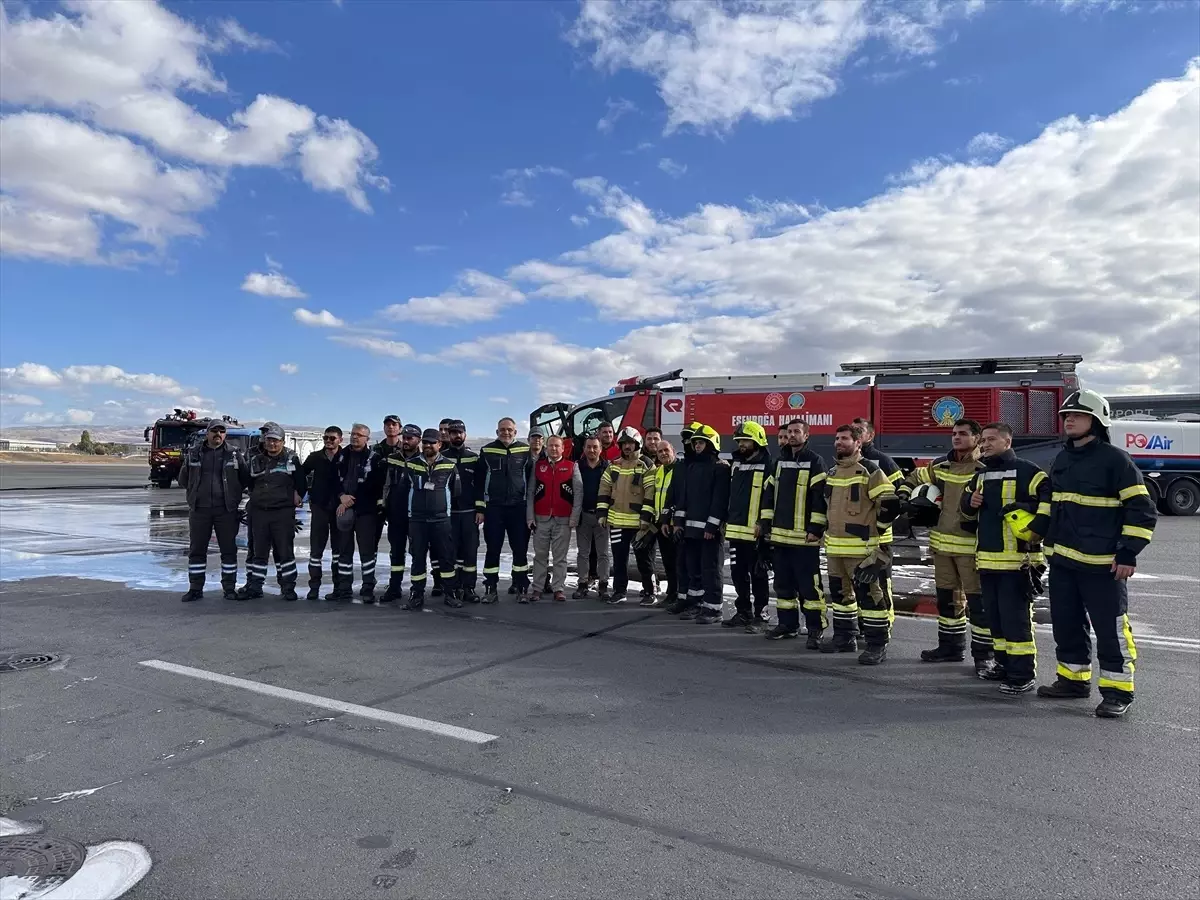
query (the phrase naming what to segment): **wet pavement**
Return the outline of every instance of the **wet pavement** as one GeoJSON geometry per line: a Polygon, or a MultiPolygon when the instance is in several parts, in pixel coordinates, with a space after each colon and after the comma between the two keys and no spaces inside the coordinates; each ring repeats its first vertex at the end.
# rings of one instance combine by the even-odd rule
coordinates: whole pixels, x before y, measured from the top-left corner
{"type": "Polygon", "coordinates": [[[52,490],[57,489],[80,490],[123,488],[148,488],[148,465],[144,463],[135,464],[115,463],[98,464],[76,463],[22,463],[0,462],[0,491],[52,490]]]}
{"type": "MultiPolygon", "coordinates": [[[[54,491],[0,494],[0,651],[57,655],[44,667],[0,674],[0,813],[87,845],[118,840],[143,845],[155,861],[130,898],[290,897],[902,897],[1091,896],[1144,898],[1196,896],[1200,873],[1195,774],[1200,757],[1199,520],[1163,519],[1134,586],[1132,612],[1139,641],[1138,702],[1121,723],[1096,720],[1090,703],[1003,699],[962,665],[923,665],[916,658],[935,635],[932,620],[899,617],[887,663],[877,668],[719,627],[698,627],[654,611],[582,601],[403,612],[397,609],[280,600],[177,602],[186,582],[186,522],[181,491],[54,491]]],[[[1039,667],[1044,678],[1053,671],[1053,642],[1039,629],[1039,667]]],[[[897,590],[922,587],[920,569],[898,572],[897,590]]]]}

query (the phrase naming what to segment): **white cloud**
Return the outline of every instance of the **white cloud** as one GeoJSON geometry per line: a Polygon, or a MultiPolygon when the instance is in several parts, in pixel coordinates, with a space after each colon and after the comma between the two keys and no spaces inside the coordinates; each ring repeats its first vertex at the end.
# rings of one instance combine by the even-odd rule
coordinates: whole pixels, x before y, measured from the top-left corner
{"type": "Polygon", "coordinates": [[[569,37],[575,46],[589,48],[594,66],[612,72],[626,68],[652,76],[667,108],[667,131],[689,125],[701,129],[727,130],[745,116],[764,121],[788,118],[838,91],[837,77],[858,49],[871,40],[884,43],[895,56],[928,56],[936,50],[939,31],[949,17],[971,14],[983,5],[979,0],[925,0],[921,2],[850,3],[843,0],[789,0],[785,2],[746,0],[725,3],[585,0],[569,37]]]}
{"type": "Polygon", "coordinates": [[[94,411],[71,408],[67,408],[67,421],[73,424],[86,424],[92,422],[95,415],[94,411]]]}
{"type": "Polygon", "coordinates": [[[257,384],[252,384],[251,387],[252,392],[259,394],[263,393],[263,388],[257,384]]]}
{"type": "Polygon", "coordinates": [[[668,157],[664,157],[659,160],[658,168],[672,178],[678,178],[685,174],[688,168],[686,164],[682,164],[668,157]]]}
{"type": "Polygon", "coordinates": [[[474,368],[469,371],[469,375],[473,377],[488,377],[490,373],[490,370],[481,368],[474,368]]]}
{"type": "Polygon", "coordinates": [[[405,359],[413,356],[413,349],[409,344],[386,339],[376,338],[358,335],[337,335],[329,337],[329,340],[351,347],[362,349],[374,355],[405,359]]]}
{"type": "Polygon", "coordinates": [[[282,265],[268,254],[265,254],[265,262],[268,268],[273,271],[278,271],[282,270],[282,265]]]}
{"type": "Polygon", "coordinates": [[[290,299],[302,299],[308,296],[297,285],[281,272],[277,271],[266,273],[249,272],[241,286],[241,290],[263,296],[290,299]]]}
{"type": "Polygon", "coordinates": [[[297,374],[299,370],[299,366],[294,363],[286,362],[280,364],[279,371],[287,375],[293,375],[297,374]]]}
{"type": "Polygon", "coordinates": [[[500,199],[503,205],[529,207],[534,206],[534,200],[529,194],[530,185],[536,178],[546,175],[561,177],[569,177],[566,171],[558,167],[539,165],[521,168],[511,168],[495,177],[505,187],[500,199]]]}
{"type": "Polygon", "coordinates": [[[488,397],[489,402],[497,404],[507,404],[510,402],[508,398],[498,396],[488,397]]]}
{"type": "Polygon", "coordinates": [[[585,216],[581,216],[573,213],[570,217],[571,223],[577,227],[586,227],[589,223],[589,219],[585,216]]]}
{"type": "Polygon", "coordinates": [[[903,173],[887,176],[887,182],[891,184],[914,184],[926,181],[931,178],[947,166],[953,163],[953,157],[949,155],[929,157],[916,161],[903,173]]]}
{"type": "Polygon", "coordinates": [[[167,376],[150,373],[143,374],[127,372],[118,367],[109,365],[72,365],[56,371],[42,364],[24,362],[15,367],[0,369],[0,381],[7,385],[25,387],[41,387],[46,388],[103,386],[131,390],[142,393],[167,395],[183,393],[183,389],[179,382],[167,376]]]}
{"type": "Polygon", "coordinates": [[[607,99],[606,104],[606,113],[597,123],[597,129],[601,132],[606,134],[611,133],[617,122],[621,118],[629,113],[637,111],[637,105],[625,98],[618,98],[617,100],[607,99]]]}
{"type": "Polygon", "coordinates": [[[323,309],[315,313],[303,308],[296,308],[293,314],[295,319],[302,324],[312,327],[341,328],[345,326],[345,322],[328,311],[323,309]]]}
{"type": "Polygon", "coordinates": [[[271,398],[261,394],[256,394],[252,396],[242,399],[242,405],[248,407],[271,407],[275,406],[275,402],[271,398]]]}
{"type": "Polygon", "coordinates": [[[381,312],[384,317],[397,321],[412,321],[437,325],[456,325],[495,319],[505,307],[524,302],[524,294],[505,280],[474,270],[467,270],[459,276],[457,288],[437,296],[412,298],[402,303],[390,305],[381,312]]]}
{"type": "Polygon", "coordinates": [[[17,386],[40,387],[57,387],[62,385],[63,379],[61,375],[49,367],[42,364],[24,362],[15,367],[0,369],[0,380],[17,386]]]}
{"type": "Polygon", "coordinates": [[[780,204],[752,204],[749,209],[710,205],[678,218],[663,217],[599,178],[577,183],[601,213],[619,224],[614,232],[552,262],[533,260],[510,269],[508,279],[540,284],[529,296],[571,296],[611,318],[642,316],[661,320],[595,346],[562,344],[554,334],[514,331],[456,344],[440,356],[484,365],[501,361],[535,379],[543,396],[583,398],[600,394],[620,376],[681,366],[693,374],[796,371],[832,371],[841,360],[1082,353],[1082,378],[1102,392],[1197,390],[1200,385],[1200,137],[1200,66],[1197,59],[1182,77],[1155,83],[1122,110],[1086,122],[1071,116],[1050,124],[1034,141],[1010,149],[993,164],[948,163],[922,182],[890,190],[856,207],[813,212],[780,204]]]}
{"type": "Polygon", "coordinates": [[[233,166],[293,167],[313,189],[342,193],[355,207],[369,212],[365,187],[388,190],[388,180],[372,172],[378,151],[367,137],[344,120],[326,118],[285,98],[261,94],[223,122],[201,113],[180,95],[207,96],[206,107],[230,99],[230,88],[211,66],[211,57],[234,49],[259,50],[276,49],[270,40],[250,33],[232,19],[220,20],[210,33],[153,2],[91,2],[67,0],[60,11],[35,16],[25,7],[0,6],[0,103],[16,111],[1,119],[0,152],[5,158],[0,246],[8,254],[67,262],[110,263],[140,258],[128,243],[148,245],[159,253],[171,238],[201,234],[195,215],[216,203],[224,189],[226,171],[233,166]],[[168,165],[154,154],[185,161],[168,165]]]}
{"type": "Polygon", "coordinates": [[[25,424],[42,424],[47,423],[59,418],[59,415],[51,412],[27,412],[22,417],[21,421],[25,424]]]}
{"type": "Polygon", "coordinates": [[[6,393],[0,395],[0,406],[7,405],[30,406],[43,406],[43,401],[37,397],[26,394],[6,393]]]}
{"type": "Polygon", "coordinates": [[[1008,139],[998,134],[990,132],[982,132],[973,136],[966,146],[966,153],[974,160],[984,160],[1000,154],[1010,146],[1012,142],[1008,139]]]}

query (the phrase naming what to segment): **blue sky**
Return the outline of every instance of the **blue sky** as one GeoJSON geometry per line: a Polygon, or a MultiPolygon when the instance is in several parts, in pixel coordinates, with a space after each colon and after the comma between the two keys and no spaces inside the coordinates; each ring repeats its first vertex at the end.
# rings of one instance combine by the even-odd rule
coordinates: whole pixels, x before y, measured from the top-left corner
{"type": "Polygon", "coordinates": [[[1200,360],[1197,83],[1200,28],[1195,4],[979,3],[681,6],[590,3],[168,3],[153,7],[4,2],[0,189],[3,193],[0,424],[141,424],[178,402],[242,417],[320,426],[395,413],[424,425],[458,414],[480,435],[503,413],[523,418],[542,399],[587,399],[623,375],[680,365],[695,374],[830,370],[845,358],[1084,352],[1090,381],[1106,391],[1196,389],[1200,360]]]}

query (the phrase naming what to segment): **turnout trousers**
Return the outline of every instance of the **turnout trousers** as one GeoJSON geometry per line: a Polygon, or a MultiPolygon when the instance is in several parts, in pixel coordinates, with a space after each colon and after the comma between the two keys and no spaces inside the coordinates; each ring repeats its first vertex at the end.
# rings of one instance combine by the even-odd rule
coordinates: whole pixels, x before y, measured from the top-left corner
{"type": "MultiPolygon", "coordinates": [[[[613,593],[615,595],[627,593],[629,579],[629,556],[633,541],[638,537],[639,527],[623,528],[609,526],[609,539],[611,548],[613,593]]],[[[653,590],[653,572],[650,566],[649,553],[635,553],[635,561],[643,586],[653,590]]]]}
{"type": "MultiPolygon", "coordinates": [[[[827,556],[833,627],[835,636],[855,637],[856,627],[861,621],[862,634],[868,646],[885,646],[890,640],[892,613],[890,606],[890,595],[884,591],[885,583],[881,580],[866,585],[856,584],[853,579],[856,568],[865,557],[841,556],[827,556]]],[[[881,547],[878,553],[881,558],[885,550],[881,547]]]]}
{"type": "Polygon", "coordinates": [[[820,569],[820,543],[806,545],[773,544],[772,549],[779,624],[793,631],[798,631],[801,608],[809,636],[819,637],[829,625],[826,598],[822,585],[820,569]]]}
{"type": "Polygon", "coordinates": [[[221,564],[221,585],[224,590],[232,590],[236,587],[237,575],[237,552],[236,539],[240,524],[238,510],[228,511],[223,507],[194,509],[189,512],[189,548],[188,563],[189,585],[191,589],[202,590],[205,584],[209,542],[215,530],[219,549],[221,564]]]}
{"type": "Polygon", "coordinates": [[[934,551],[933,556],[936,600],[938,612],[938,645],[964,651],[969,627],[972,658],[979,660],[992,658],[992,621],[982,598],[981,577],[974,556],[943,554],[934,551]]]}
{"type": "Polygon", "coordinates": [[[761,617],[769,602],[770,583],[767,571],[760,571],[758,565],[759,555],[757,543],[753,541],[731,540],[729,544],[730,548],[731,575],[736,593],[736,611],[752,618],[761,617]],[[753,597],[753,609],[750,603],[753,597]]]}
{"type": "Polygon", "coordinates": [[[1005,671],[1009,684],[1024,684],[1036,676],[1036,648],[1033,629],[1033,598],[1028,589],[1028,579],[1023,571],[999,571],[983,570],[979,572],[984,606],[989,620],[994,655],[997,665],[1005,671]]]}
{"type": "Polygon", "coordinates": [[[684,550],[687,558],[688,586],[688,595],[691,605],[701,604],[705,609],[719,613],[723,603],[722,587],[723,581],[720,569],[720,546],[722,542],[720,537],[711,540],[701,537],[697,538],[685,537],[684,550]]]}
{"type": "Polygon", "coordinates": [[[388,591],[395,596],[399,596],[404,575],[406,571],[406,552],[409,536],[409,521],[407,516],[389,515],[387,521],[387,534],[389,546],[389,582],[388,591]]]}
{"type": "Polygon", "coordinates": [[[677,559],[678,545],[669,537],[665,536],[659,531],[656,535],[656,543],[658,547],[666,576],[666,598],[673,602],[677,600],[679,596],[678,564],[677,559]]]}
{"type": "Polygon", "coordinates": [[[273,554],[276,568],[277,582],[284,591],[294,591],[297,578],[297,570],[294,552],[295,526],[295,509],[290,506],[278,509],[254,510],[252,521],[254,556],[247,564],[247,586],[260,589],[265,581],[267,572],[268,554],[273,554]]]}
{"type": "Polygon", "coordinates": [[[453,511],[450,516],[451,530],[451,551],[457,578],[456,582],[457,588],[465,592],[472,592],[476,589],[479,542],[479,527],[476,523],[474,510],[467,511],[453,511]]]}
{"type": "Polygon", "coordinates": [[[339,587],[348,594],[352,587],[354,572],[354,553],[357,545],[360,564],[362,592],[367,593],[373,592],[376,584],[376,565],[378,516],[373,513],[356,515],[353,530],[341,534],[337,575],[340,582],[339,587]]]}
{"type": "MultiPolygon", "coordinates": [[[[449,566],[453,556],[451,549],[451,523],[449,518],[430,521],[410,520],[408,524],[408,534],[412,558],[412,565],[409,575],[414,596],[424,595],[427,578],[426,563],[427,556],[432,557],[434,565],[449,566]]],[[[441,571],[441,582],[446,590],[453,591],[455,572],[453,568],[441,571]]]]}
{"type": "Polygon", "coordinates": [[[528,555],[529,530],[526,520],[526,509],[524,504],[501,505],[487,505],[485,510],[484,535],[486,546],[484,574],[484,587],[495,587],[499,580],[500,556],[505,537],[507,536],[513,560],[511,575],[512,585],[519,591],[528,590],[530,570],[528,555]]]}
{"type": "Polygon", "coordinates": [[[1134,675],[1137,650],[1127,613],[1128,603],[1127,583],[1115,579],[1110,571],[1091,572],[1066,566],[1051,557],[1049,572],[1050,602],[1057,661],[1057,676],[1090,686],[1092,649],[1088,623],[1096,636],[1096,653],[1100,666],[1099,689],[1102,696],[1125,702],[1133,701],[1134,693],[1134,675]]]}
{"type": "Polygon", "coordinates": [[[331,548],[331,558],[332,580],[336,585],[340,534],[336,526],[335,511],[318,507],[312,507],[310,511],[310,529],[308,569],[308,585],[311,590],[320,590],[323,574],[323,556],[327,545],[331,548]]]}

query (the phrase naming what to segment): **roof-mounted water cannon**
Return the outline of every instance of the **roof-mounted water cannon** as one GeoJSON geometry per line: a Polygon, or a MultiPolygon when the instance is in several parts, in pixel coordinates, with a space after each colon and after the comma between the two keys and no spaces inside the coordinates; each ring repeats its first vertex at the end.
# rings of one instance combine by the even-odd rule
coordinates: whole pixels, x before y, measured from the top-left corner
{"type": "Polygon", "coordinates": [[[627,393],[650,388],[663,383],[679,379],[684,369],[680,368],[654,376],[635,376],[619,380],[616,385],[609,390],[610,395],[621,393],[627,393]]]}

